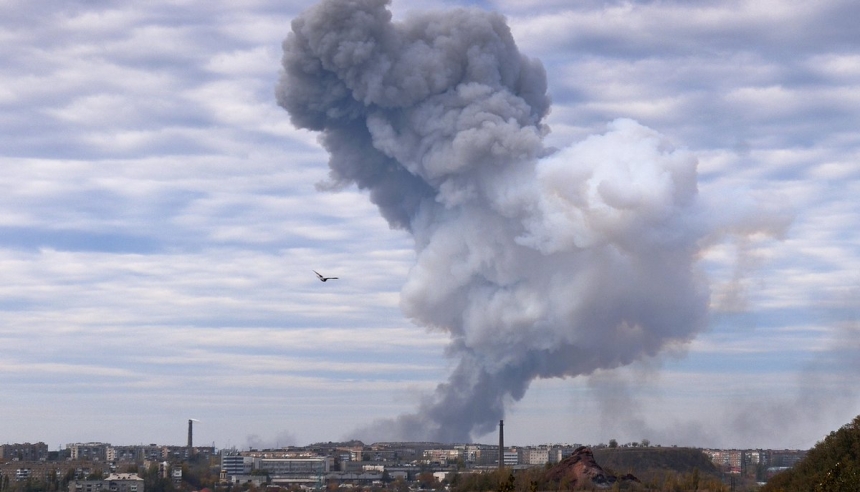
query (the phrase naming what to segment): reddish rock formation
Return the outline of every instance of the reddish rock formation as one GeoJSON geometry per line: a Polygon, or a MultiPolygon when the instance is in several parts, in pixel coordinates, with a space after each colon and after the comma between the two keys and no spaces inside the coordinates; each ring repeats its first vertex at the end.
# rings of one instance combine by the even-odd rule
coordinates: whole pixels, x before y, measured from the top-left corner
{"type": "Polygon", "coordinates": [[[592,451],[588,447],[582,446],[575,450],[572,454],[548,472],[547,479],[558,484],[566,483],[570,488],[585,484],[591,483],[600,488],[608,488],[617,481],[639,481],[635,476],[628,474],[621,477],[617,477],[604,471],[595,461],[592,451]]]}

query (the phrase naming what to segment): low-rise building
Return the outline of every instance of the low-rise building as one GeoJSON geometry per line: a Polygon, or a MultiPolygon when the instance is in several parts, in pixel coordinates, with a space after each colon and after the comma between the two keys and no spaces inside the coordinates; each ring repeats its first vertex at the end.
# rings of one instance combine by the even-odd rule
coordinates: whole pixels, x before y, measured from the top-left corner
{"type": "Polygon", "coordinates": [[[333,457],[313,457],[311,458],[259,458],[255,460],[254,468],[267,473],[272,484],[281,485],[304,484],[316,484],[321,482],[328,473],[332,471],[333,457]]]}
{"type": "Polygon", "coordinates": [[[144,481],[137,474],[131,473],[121,473],[119,474],[110,474],[105,480],[76,480],[69,482],[68,488],[68,492],[144,492],[144,481]]]}
{"type": "Polygon", "coordinates": [[[462,450],[458,449],[428,449],[423,451],[423,459],[424,463],[445,465],[449,463],[455,463],[462,458],[462,450]]]}
{"type": "Polygon", "coordinates": [[[254,457],[248,457],[237,454],[229,454],[223,453],[221,456],[221,481],[234,481],[234,477],[241,476],[245,476],[250,474],[253,468],[254,461],[254,457]]]}
{"type": "Polygon", "coordinates": [[[171,475],[173,483],[178,485],[182,481],[183,473],[182,468],[179,466],[174,466],[171,471],[171,475]]]}

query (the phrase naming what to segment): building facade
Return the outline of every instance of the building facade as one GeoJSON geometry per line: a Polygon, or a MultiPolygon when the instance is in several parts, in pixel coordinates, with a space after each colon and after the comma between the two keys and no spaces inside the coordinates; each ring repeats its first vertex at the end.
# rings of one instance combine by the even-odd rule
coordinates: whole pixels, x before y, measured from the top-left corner
{"type": "Polygon", "coordinates": [[[329,457],[315,457],[311,458],[259,458],[255,460],[255,469],[267,472],[272,484],[280,485],[301,484],[313,484],[322,483],[328,473],[332,470],[333,458],[329,457]]]}
{"type": "Polygon", "coordinates": [[[547,448],[525,448],[523,450],[521,463],[535,466],[540,465],[544,465],[550,462],[550,450],[547,448]]]}
{"type": "Polygon", "coordinates": [[[112,474],[103,480],[76,480],[69,482],[68,488],[68,492],[144,492],[144,481],[137,474],[131,473],[122,473],[120,474],[112,474]]]}
{"type": "Polygon", "coordinates": [[[248,475],[251,473],[254,462],[254,457],[248,457],[237,454],[221,454],[221,481],[233,481],[233,477],[248,475]]]}
{"type": "Polygon", "coordinates": [[[463,451],[460,449],[428,449],[423,451],[423,461],[430,464],[435,463],[443,465],[451,463],[455,463],[463,457],[463,451]]]}
{"type": "Polygon", "coordinates": [[[48,445],[42,442],[33,444],[29,443],[17,444],[8,444],[0,445],[0,460],[5,461],[45,461],[48,456],[48,445]]]}
{"type": "Polygon", "coordinates": [[[107,461],[108,450],[111,446],[109,443],[92,442],[90,443],[82,443],[68,444],[66,448],[70,450],[71,458],[73,460],[100,461],[107,461]]]}

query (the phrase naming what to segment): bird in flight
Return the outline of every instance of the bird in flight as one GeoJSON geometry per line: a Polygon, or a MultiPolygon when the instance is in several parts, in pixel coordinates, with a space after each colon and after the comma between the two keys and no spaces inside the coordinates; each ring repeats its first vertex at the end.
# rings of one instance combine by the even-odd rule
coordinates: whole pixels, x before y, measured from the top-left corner
{"type": "Polygon", "coordinates": [[[338,279],[338,277],[326,277],[322,275],[314,270],[315,275],[316,274],[320,281],[325,282],[328,280],[334,279],[338,279]]]}

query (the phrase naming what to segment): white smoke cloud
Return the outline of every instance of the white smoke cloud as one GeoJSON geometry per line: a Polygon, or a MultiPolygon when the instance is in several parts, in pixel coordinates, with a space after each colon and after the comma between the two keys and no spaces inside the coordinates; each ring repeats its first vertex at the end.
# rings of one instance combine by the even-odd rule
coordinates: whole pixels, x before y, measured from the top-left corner
{"type": "Polygon", "coordinates": [[[320,132],[320,141],[330,154],[330,188],[352,184],[366,190],[391,226],[412,232],[418,257],[402,290],[401,308],[415,323],[450,335],[448,354],[456,364],[449,378],[412,413],[359,430],[359,438],[466,441],[492,430],[509,402],[521,399],[534,379],[582,376],[657,355],[667,346],[686,343],[706,328],[710,292],[707,280],[697,264],[703,249],[724,235],[779,231],[786,221],[752,213],[726,214],[698,196],[695,155],[676,149],[657,132],[628,119],[613,121],[604,132],[557,151],[542,145],[548,130],[542,121],[549,111],[546,76],[541,63],[520,54],[502,15],[464,9],[413,16],[394,24],[385,0],[326,0],[297,17],[284,44],[283,74],[277,89],[278,102],[290,113],[294,125],[320,132]]]}

